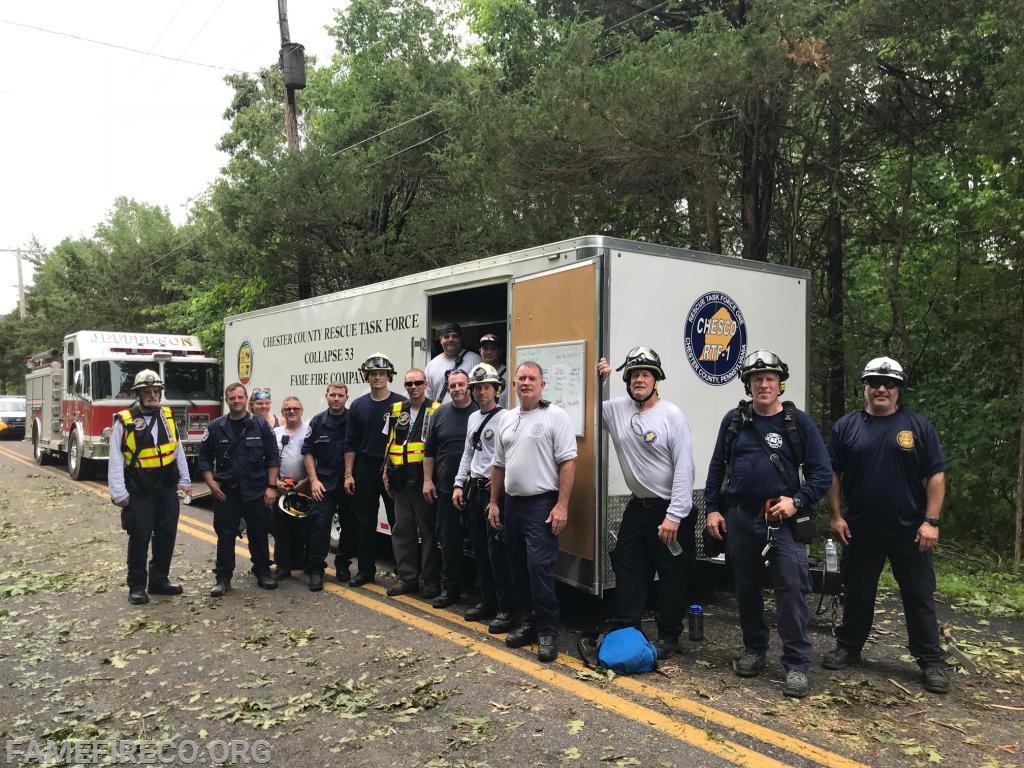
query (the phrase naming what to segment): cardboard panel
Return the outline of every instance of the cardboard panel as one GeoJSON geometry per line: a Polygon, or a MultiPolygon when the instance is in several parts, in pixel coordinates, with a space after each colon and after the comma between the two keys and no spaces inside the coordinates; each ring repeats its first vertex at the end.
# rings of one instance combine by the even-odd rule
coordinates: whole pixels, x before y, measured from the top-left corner
{"type": "MultiPolygon", "coordinates": [[[[565,552],[590,560],[594,558],[596,531],[596,472],[595,461],[598,450],[595,410],[597,346],[597,273],[595,263],[585,264],[514,282],[512,289],[512,325],[509,357],[513,360],[515,348],[522,346],[584,340],[586,344],[584,376],[593,371],[594,386],[587,388],[584,411],[585,437],[576,439],[579,453],[567,527],[560,536],[560,547],[565,552]]],[[[509,398],[509,407],[515,406],[513,390],[509,398]]]]}

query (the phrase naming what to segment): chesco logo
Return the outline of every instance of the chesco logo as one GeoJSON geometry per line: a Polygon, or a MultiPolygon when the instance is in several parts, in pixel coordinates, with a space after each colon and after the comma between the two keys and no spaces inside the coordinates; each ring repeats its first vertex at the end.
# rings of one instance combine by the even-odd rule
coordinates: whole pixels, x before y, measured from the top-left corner
{"type": "Polygon", "coordinates": [[[250,342],[246,340],[240,344],[237,354],[237,360],[238,380],[244,385],[248,385],[252,377],[254,357],[254,353],[253,348],[250,342]]]}
{"type": "Polygon", "coordinates": [[[719,292],[709,292],[698,298],[691,307],[687,315],[684,344],[688,361],[699,378],[712,385],[723,385],[734,379],[738,374],[747,341],[746,327],[743,315],[737,304],[731,297],[719,292]]]}

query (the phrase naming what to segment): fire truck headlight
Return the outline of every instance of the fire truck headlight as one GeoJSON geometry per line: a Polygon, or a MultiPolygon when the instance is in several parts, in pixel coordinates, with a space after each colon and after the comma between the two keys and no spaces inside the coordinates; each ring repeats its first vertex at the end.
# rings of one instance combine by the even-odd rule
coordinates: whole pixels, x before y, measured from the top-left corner
{"type": "Polygon", "coordinates": [[[102,430],[101,437],[102,441],[109,443],[112,432],[112,427],[106,427],[102,430]]]}

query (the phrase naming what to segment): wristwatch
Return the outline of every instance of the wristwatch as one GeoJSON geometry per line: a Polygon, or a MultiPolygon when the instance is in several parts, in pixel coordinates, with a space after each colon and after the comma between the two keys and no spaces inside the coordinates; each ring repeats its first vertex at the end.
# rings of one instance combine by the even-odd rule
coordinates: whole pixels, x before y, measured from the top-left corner
{"type": "Polygon", "coordinates": [[[939,518],[925,517],[924,522],[934,527],[938,528],[940,524],[939,518]]]}
{"type": "Polygon", "coordinates": [[[793,497],[793,501],[794,507],[798,510],[802,509],[804,505],[804,501],[798,497],[793,497]]]}

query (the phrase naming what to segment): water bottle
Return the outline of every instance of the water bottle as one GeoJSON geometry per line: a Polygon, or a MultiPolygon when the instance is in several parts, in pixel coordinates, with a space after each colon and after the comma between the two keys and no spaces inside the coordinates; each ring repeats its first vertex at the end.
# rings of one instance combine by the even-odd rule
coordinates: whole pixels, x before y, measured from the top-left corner
{"type": "Polygon", "coordinates": [[[836,544],[834,540],[830,538],[826,540],[825,549],[825,572],[838,572],[839,568],[838,556],[838,552],[836,544]]]}
{"type": "Polygon", "coordinates": [[[704,638],[703,614],[701,605],[690,605],[688,613],[688,635],[690,641],[702,641],[704,638]]]}
{"type": "Polygon", "coordinates": [[[673,556],[679,556],[683,550],[680,544],[677,539],[673,539],[668,543],[666,545],[669,551],[673,556]]]}

